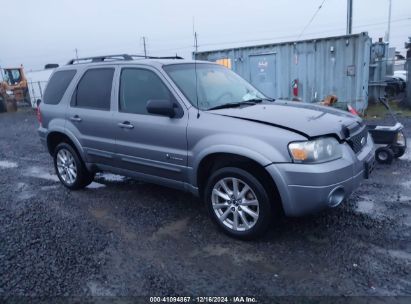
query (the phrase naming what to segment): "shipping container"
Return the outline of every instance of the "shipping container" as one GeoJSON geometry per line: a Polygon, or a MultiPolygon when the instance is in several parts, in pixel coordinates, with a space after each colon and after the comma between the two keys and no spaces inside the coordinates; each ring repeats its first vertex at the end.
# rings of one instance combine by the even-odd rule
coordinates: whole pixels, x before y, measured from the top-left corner
{"type": "Polygon", "coordinates": [[[198,52],[193,54],[194,59],[205,60],[219,63],[231,69],[250,82],[268,96],[279,99],[296,100],[307,102],[319,102],[323,100],[329,95],[334,95],[338,96],[339,107],[345,108],[348,103],[360,111],[364,111],[368,104],[368,89],[370,53],[372,42],[367,32],[357,34],[279,43],[198,52]]]}

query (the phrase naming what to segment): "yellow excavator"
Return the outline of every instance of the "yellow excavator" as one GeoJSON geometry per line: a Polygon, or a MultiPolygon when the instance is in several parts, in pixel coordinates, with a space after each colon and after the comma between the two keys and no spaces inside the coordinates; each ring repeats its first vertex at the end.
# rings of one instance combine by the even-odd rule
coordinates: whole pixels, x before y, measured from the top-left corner
{"type": "Polygon", "coordinates": [[[17,102],[23,101],[30,104],[30,97],[28,87],[28,83],[26,77],[24,73],[23,66],[15,68],[1,68],[0,72],[1,76],[0,81],[0,112],[5,111],[13,112],[17,110],[17,102]]]}

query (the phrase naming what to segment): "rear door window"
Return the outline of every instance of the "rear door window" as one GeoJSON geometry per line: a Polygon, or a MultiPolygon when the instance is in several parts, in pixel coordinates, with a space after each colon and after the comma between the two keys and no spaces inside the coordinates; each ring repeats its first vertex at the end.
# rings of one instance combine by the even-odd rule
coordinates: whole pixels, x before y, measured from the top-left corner
{"type": "Polygon", "coordinates": [[[114,68],[95,68],[87,71],[83,76],[77,86],[77,90],[73,99],[74,106],[78,107],[94,109],[101,110],[110,110],[110,104],[112,87],[114,71],[114,68]]]}
{"type": "Polygon", "coordinates": [[[58,71],[54,73],[48,82],[44,95],[43,100],[44,104],[50,104],[55,105],[59,103],[72,80],[76,73],[76,70],[66,70],[64,71],[58,71]]]}

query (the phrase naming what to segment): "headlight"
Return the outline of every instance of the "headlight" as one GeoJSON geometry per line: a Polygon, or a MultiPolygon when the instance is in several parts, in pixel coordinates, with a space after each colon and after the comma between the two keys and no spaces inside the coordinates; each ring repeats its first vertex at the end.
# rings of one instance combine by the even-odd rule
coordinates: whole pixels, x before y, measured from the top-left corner
{"type": "Polygon", "coordinates": [[[309,141],[297,142],[293,142],[288,145],[289,150],[294,162],[303,163],[318,163],[325,162],[337,159],[342,157],[342,151],[341,146],[338,141],[334,138],[330,137],[320,138],[313,140],[309,141]]]}
{"type": "Polygon", "coordinates": [[[9,95],[13,95],[13,91],[9,90],[8,90],[5,92],[9,95]]]}

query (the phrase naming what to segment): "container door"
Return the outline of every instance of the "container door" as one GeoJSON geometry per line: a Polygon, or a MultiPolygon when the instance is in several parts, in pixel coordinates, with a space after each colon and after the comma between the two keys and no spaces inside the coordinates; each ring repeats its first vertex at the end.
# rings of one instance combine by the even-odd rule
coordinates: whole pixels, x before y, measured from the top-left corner
{"type": "Polygon", "coordinates": [[[268,97],[276,98],[276,54],[263,54],[261,55],[250,55],[249,59],[250,61],[250,82],[258,89],[268,97]]]}

